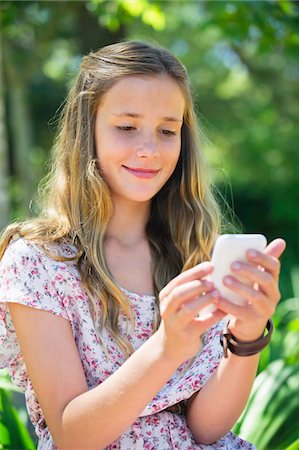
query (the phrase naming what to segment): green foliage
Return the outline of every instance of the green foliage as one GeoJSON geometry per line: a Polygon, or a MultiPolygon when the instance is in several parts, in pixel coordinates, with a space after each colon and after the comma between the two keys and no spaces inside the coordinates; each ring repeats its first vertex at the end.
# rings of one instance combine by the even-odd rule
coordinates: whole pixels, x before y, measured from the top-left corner
{"type": "Polygon", "coordinates": [[[293,442],[290,446],[289,446],[284,450],[299,450],[299,439],[297,439],[297,440],[293,442]]]}
{"type": "Polygon", "coordinates": [[[94,14],[96,15],[101,25],[108,28],[111,31],[119,30],[122,26],[131,24],[134,19],[141,18],[143,24],[150,25],[155,31],[162,31],[165,27],[165,18],[163,13],[159,6],[148,0],[114,0],[108,2],[104,0],[90,0],[87,4],[87,8],[94,14]]]}
{"type": "Polygon", "coordinates": [[[271,345],[262,352],[259,368],[259,372],[263,371],[272,362],[279,359],[283,359],[287,365],[296,364],[299,360],[299,297],[292,298],[281,301],[277,307],[276,312],[273,319],[275,330],[272,337],[271,345]]]}
{"type": "Polygon", "coordinates": [[[247,406],[241,418],[234,428],[235,432],[252,442],[261,450],[278,449],[282,450],[299,438],[298,420],[299,414],[299,408],[298,395],[299,389],[298,364],[294,365],[286,366],[284,360],[278,360],[273,362],[262,372],[257,377],[247,406]]]}
{"type": "Polygon", "coordinates": [[[7,376],[3,375],[0,378],[0,449],[18,449],[35,450],[35,445],[25,425],[22,421],[18,412],[13,405],[11,393],[19,390],[9,381],[7,376]]]}
{"type": "MultiPolygon", "coordinates": [[[[52,119],[65,94],[66,85],[73,71],[78,67],[82,54],[106,44],[125,38],[138,38],[157,41],[172,50],[184,63],[188,69],[193,86],[197,112],[209,140],[206,146],[208,158],[212,165],[214,179],[222,194],[233,207],[246,232],[262,232],[270,239],[279,235],[287,240],[287,250],[282,259],[281,290],[283,298],[274,316],[275,332],[270,346],[262,352],[258,375],[247,408],[235,429],[258,444],[258,449],[282,450],[290,444],[287,450],[299,450],[299,437],[294,428],[299,413],[294,399],[298,397],[299,323],[299,288],[298,255],[299,251],[298,178],[299,155],[298,148],[299,135],[298,118],[299,90],[299,3],[290,0],[236,1],[93,0],[78,2],[14,2],[2,0],[0,24],[4,44],[8,107],[11,118],[7,122],[9,134],[11,175],[9,184],[13,218],[27,214],[26,206],[22,202],[23,180],[19,179],[14,167],[13,126],[13,107],[9,102],[9,93],[15,88],[15,74],[20,74],[26,90],[34,138],[32,148],[28,149],[30,167],[39,177],[54,136],[52,119]]],[[[10,393],[11,385],[0,381],[1,401],[12,411],[10,393]]],[[[12,439],[9,427],[3,425],[0,419],[0,442],[12,439]]],[[[9,416],[14,424],[19,423],[13,412],[9,416]]]]}

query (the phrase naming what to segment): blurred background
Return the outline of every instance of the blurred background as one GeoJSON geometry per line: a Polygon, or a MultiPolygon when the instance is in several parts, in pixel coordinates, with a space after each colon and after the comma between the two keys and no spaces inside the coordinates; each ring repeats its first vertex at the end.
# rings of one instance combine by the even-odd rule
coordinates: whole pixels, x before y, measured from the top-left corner
{"type": "MultiPolygon", "coordinates": [[[[0,2],[1,21],[0,26],[0,230],[11,221],[34,215],[33,199],[39,182],[47,171],[47,161],[55,134],[60,107],[83,55],[104,45],[128,38],[145,39],[165,46],[178,56],[188,69],[191,78],[198,117],[205,135],[205,149],[213,170],[213,177],[222,198],[232,207],[244,232],[261,232],[270,239],[280,236],[287,240],[287,249],[282,259],[281,293],[282,301],[274,317],[276,329],[271,345],[262,354],[258,377],[247,408],[235,428],[236,432],[255,443],[259,450],[299,449],[299,260],[299,150],[299,3],[291,0],[253,1],[189,1],[169,0],[7,1],[0,2]]],[[[36,440],[29,426],[23,404],[23,397],[11,385],[5,370],[0,379],[0,449],[35,449],[36,440]]]]}

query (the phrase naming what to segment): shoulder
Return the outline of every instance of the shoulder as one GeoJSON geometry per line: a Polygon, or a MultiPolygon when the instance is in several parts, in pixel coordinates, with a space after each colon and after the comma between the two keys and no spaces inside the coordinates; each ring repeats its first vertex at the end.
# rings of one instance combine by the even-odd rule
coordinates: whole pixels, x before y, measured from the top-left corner
{"type": "Polygon", "coordinates": [[[43,243],[30,240],[23,238],[18,238],[11,241],[7,247],[2,258],[0,263],[8,261],[12,262],[12,260],[25,262],[33,259],[40,262],[46,259],[51,259],[55,260],[56,257],[68,258],[72,258],[77,254],[77,250],[75,246],[67,242],[67,241],[51,243],[43,243]]]}
{"type": "Polygon", "coordinates": [[[68,259],[74,256],[77,252],[76,248],[67,243],[53,243],[45,245],[22,238],[18,238],[9,244],[0,262],[0,289],[14,288],[24,286],[31,291],[35,289],[39,291],[47,291],[50,289],[54,292],[64,293],[71,281],[71,285],[78,283],[80,278],[78,272],[76,259],[68,259]]]}
{"type": "Polygon", "coordinates": [[[0,264],[0,275],[10,271],[16,275],[17,272],[23,272],[34,261],[36,266],[38,261],[40,262],[40,256],[38,252],[30,242],[22,238],[18,238],[11,241],[8,245],[1,259],[0,264]]]}
{"type": "Polygon", "coordinates": [[[29,241],[23,238],[16,238],[11,240],[7,247],[5,251],[2,259],[3,259],[9,255],[24,255],[28,256],[28,254],[32,252],[33,246],[29,241]]]}

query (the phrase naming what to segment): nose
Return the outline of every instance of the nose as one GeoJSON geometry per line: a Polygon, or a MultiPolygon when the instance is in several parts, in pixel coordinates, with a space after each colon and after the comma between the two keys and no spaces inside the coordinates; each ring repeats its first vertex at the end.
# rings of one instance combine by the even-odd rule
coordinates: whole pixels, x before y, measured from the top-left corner
{"type": "Polygon", "coordinates": [[[138,146],[137,151],[137,156],[140,158],[154,158],[158,155],[159,151],[158,145],[157,138],[154,133],[149,133],[145,136],[143,136],[138,146]]]}

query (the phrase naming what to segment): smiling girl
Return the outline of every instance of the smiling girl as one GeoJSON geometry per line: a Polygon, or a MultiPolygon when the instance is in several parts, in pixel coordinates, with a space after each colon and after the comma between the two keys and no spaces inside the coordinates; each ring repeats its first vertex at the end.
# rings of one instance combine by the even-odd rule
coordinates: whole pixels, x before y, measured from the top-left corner
{"type": "Polygon", "coordinates": [[[141,42],[131,41],[108,46],[83,58],[79,73],[69,94],[52,157],[52,168],[44,187],[39,217],[11,225],[4,231],[0,245],[0,367],[8,367],[13,382],[24,390],[29,414],[39,439],[38,450],[95,449],[147,450],[251,449],[255,447],[229,431],[245,407],[256,374],[259,354],[243,357],[230,352],[224,359],[220,339],[226,314],[231,314],[230,331],[237,340],[254,344],[262,335],[279,299],[278,281],[280,256],[286,246],[282,239],[274,240],[264,252],[248,257],[248,262],[237,267],[247,284],[231,279],[230,289],[244,297],[246,305],[241,308],[226,301],[207,279],[213,268],[209,260],[216,237],[221,231],[221,215],[212,194],[203,153],[198,141],[198,133],[187,74],[183,65],[165,49],[141,42]],[[212,302],[218,308],[208,315],[200,315],[200,311],[212,302]],[[247,286],[257,281],[259,288],[247,286]]]}

